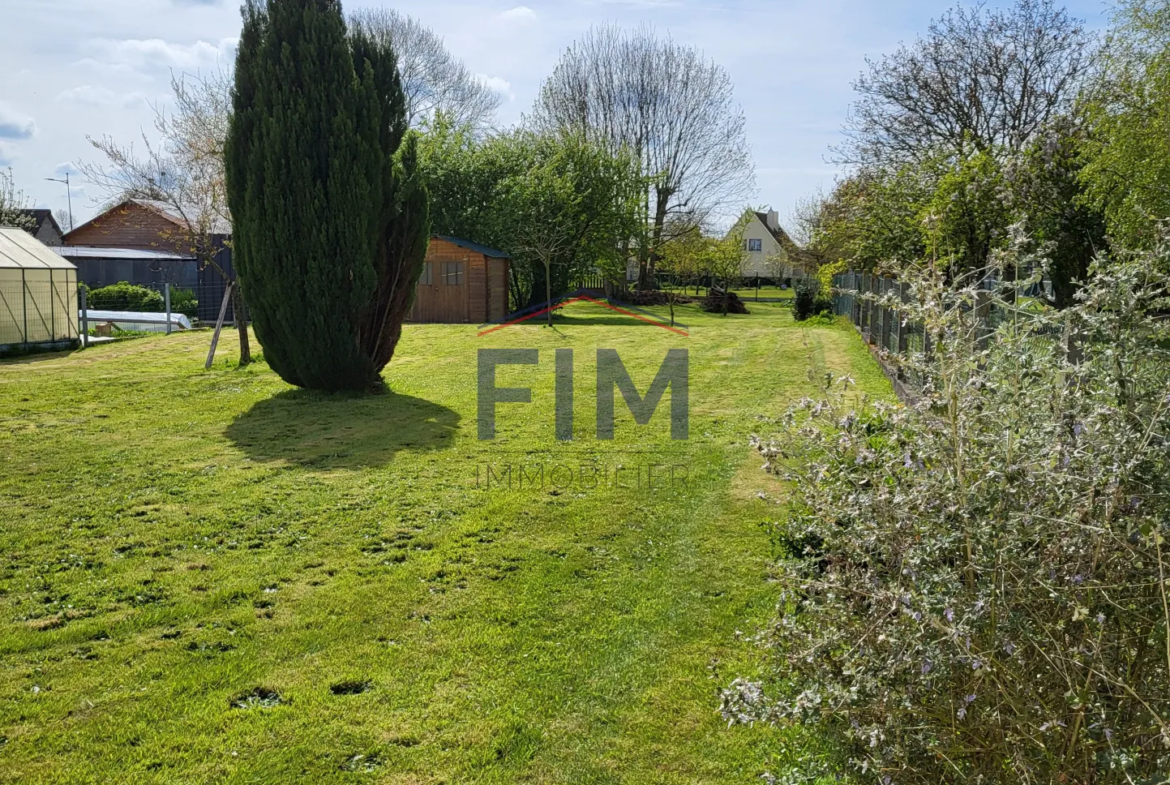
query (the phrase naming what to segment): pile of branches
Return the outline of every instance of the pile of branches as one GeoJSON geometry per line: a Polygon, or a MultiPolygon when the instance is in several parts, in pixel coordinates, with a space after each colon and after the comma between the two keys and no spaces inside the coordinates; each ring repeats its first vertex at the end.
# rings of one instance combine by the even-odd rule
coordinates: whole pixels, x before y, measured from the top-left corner
{"type": "Polygon", "coordinates": [[[704,312],[713,313],[724,313],[746,315],[750,313],[739,296],[733,292],[729,292],[719,287],[712,287],[705,298],[700,301],[700,307],[704,312]]]}

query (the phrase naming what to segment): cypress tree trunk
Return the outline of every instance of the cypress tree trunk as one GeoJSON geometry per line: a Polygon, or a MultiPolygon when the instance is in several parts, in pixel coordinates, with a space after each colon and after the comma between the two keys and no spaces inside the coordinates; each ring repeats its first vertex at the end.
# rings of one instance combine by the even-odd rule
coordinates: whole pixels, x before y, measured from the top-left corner
{"type": "Polygon", "coordinates": [[[233,288],[231,297],[240,348],[239,366],[244,367],[252,362],[248,332],[248,322],[245,302],[241,288],[237,285],[233,288]]]}
{"type": "Polygon", "coordinates": [[[379,373],[392,356],[424,256],[429,231],[426,194],[418,181],[412,143],[404,145],[405,107],[393,52],[358,31],[349,37],[337,0],[247,0],[237,61],[232,120],[225,157],[239,271],[256,333],[271,367],[290,384],[323,390],[366,390],[379,384],[379,373]]]}

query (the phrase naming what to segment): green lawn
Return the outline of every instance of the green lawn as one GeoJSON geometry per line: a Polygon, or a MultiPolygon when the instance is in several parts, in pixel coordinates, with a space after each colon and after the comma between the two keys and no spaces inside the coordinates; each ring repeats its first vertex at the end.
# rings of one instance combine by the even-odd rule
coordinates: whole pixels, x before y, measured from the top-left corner
{"type": "Polygon", "coordinates": [[[746,301],[752,301],[757,295],[763,299],[784,299],[786,300],[795,298],[795,291],[791,287],[787,289],[783,289],[773,286],[761,286],[758,291],[754,287],[746,286],[732,288],[732,291],[746,301]]]}
{"type": "MultiPolygon", "coordinates": [[[[774,486],[746,445],[757,420],[809,391],[808,364],[852,374],[865,389],[886,395],[889,387],[854,332],[846,326],[801,329],[779,305],[757,304],[751,316],[723,318],[680,309],[689,339],[579,303],[555,330],[524,324],[479,339],[473,326],[411,326],[386,375],[392,394],[370,397],[327,396],[290,389],[261,363],[238,371],[229,356],[203,372],[208,333],[146,338],[68,354],[0,362],[0,782],[756,783],[804,741],[767,727],[727,729],[718,713],[717,689],[760,668],[758,652],[736,632],[751,633],[769,618],[775,590],[768,584],[771,545],[760,523],[775,515],[774,486]],[[594,349],[616,348],[643,392],[669,348],[690,348],[691,440],[671,443],[666,399],[649,426],[637,426],[618,395],[617,440],[606,444],[594,439],[594,349]],[[497,385],[533,387],[533,405],[500,405],[498,440],[480,443],[476,431],[476,351],[483,348],[541,348],[541,366],[501,368],[497,385]],[[625,469],[623,486],[486,487],[486,470],[582,465],[625,469]],[[576,443],[554,441],[552,351],[576,349],[576,443]],[[686,486],[662,480],[668,466],[686,467],[686,486]],[[630,472],[658,464],[654,489],[630,472]]],[[[230,356],[236,336],[220,341],[230,356]]]]}

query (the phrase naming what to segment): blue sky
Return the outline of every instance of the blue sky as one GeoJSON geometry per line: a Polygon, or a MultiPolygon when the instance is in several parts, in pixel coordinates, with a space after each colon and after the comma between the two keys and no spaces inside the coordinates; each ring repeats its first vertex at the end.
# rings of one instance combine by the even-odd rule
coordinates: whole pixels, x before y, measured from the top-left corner
{"type": "MultiPolygon", "coordinates": [[[[553,69],[560,52],[593,23],[612,22],[631,27],[647,22],[681,42],[697,47],[729,70],[747,116],[749,140],[757,167],[756,206],[771,205],[787,216],[798,199],[832,183],[837,169],[825,159],[847,116],[853,80],[863,68],[866,55],[876,56],[912,39],[952,3],[935,0],[507,0],[480,2],[441,0],[399,0],[391,5],[418,18],[445,38],[449,48],[504,96],[498,122],[511,125],[531,108],[542,79],[553,69]]],[[[167,102],[170,73],[206,71],[231,62],[240,25],[238,0],[0,0],[0,166],[11,166],[18,185],[38,206],[58,208],[66,205],[65,186],[43,179],[62,176],[74,162],[96,157],[85,137],[107,135],[129,143],[152,131],[152,103],[167,102]]],[[[1105,0],[1069,0],[1068,9],[1096,30],[1108,24],[1105,0]]],[[[76,224],[93,215],[97,194],[78,181],[72,192],[76,224]]],[[[348,0],[347,9],[384,3],[348,0]]]]}

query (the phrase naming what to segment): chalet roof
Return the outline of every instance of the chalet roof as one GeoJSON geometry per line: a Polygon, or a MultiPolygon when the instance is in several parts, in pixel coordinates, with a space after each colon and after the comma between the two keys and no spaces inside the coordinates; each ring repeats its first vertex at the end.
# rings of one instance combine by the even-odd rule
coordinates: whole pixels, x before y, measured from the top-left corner
{"type": "Polygon", "coordinates": [[[436,239],[440,239],[451,243],[471,251],[482,254],[487,257],[509,259],[512,257],[508,254],[468,240],[447,236],[440,236],[436,235],[436,239]]]}
{"type": "Polygon", "coordinates": [[[26,231],[15,227],[0,227],[0,268],[33,270],[62,269],[70,270],[76,269],[74,265],[54,252],[26,231]]]}
{"type": "MultiPolygon", "coordinates": [[[[188,223],[173,206],[161,201],[138,199],[127,199],[111,207],[65,235],[66,239],[75,232],[82,229],[112,213],[123,209],[129,205],[134,205],[152,212],[173,224],[180,230],[187,231],[189,227],[188,223]]],[[[231,235],[231,223],[218,215],[213,215],[209,221],[212,234],[231,235]]]]}
{"type": "Polygon", "coordinates": [[[760,222],[793,260],[807,267],[811,265],[814,269],[819,264],[816,254],[799,246],[787,233],[782,227],[773,228],[768,226],[768,212],[753,211],[760,222]]]}
{"type": "Polygon", "coordinates": [[[40,231],[47,221],[56,231],[57,235],[60,236],[64,234],[53,215],[51,210],[43,208],[37,208],[33,209],[24,209],[19,211],[33,220],[33,225],[31,231],[34,235],[40,232],[40,231]]]}

